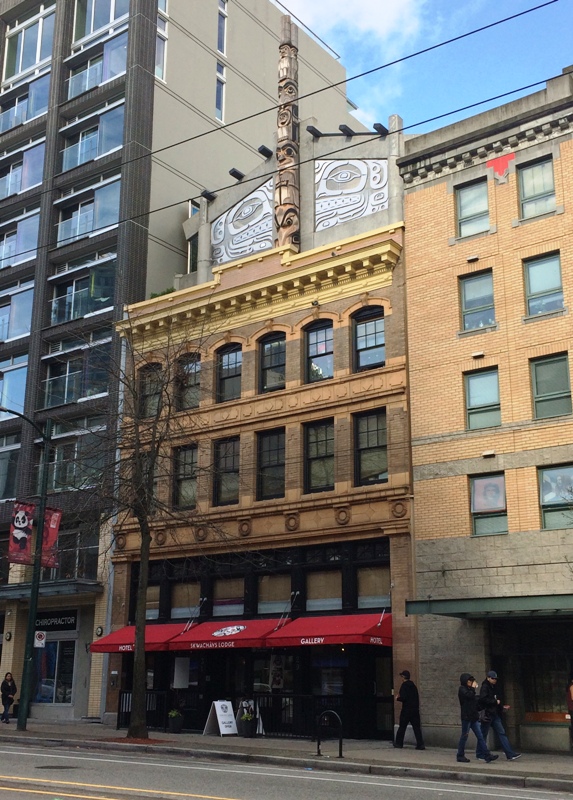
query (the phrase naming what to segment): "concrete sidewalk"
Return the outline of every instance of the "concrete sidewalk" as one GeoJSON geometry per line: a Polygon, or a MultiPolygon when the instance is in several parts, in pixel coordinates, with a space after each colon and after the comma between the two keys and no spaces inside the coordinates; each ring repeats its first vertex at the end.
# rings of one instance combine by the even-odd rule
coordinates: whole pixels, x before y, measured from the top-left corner
{"type": "Polygon", "coordinates": [[[501,751],[497,761],[490,764],[475,760],[473,752],[468,750],[469,764],[457,764],[455,746],[450,749],[429,747],[424,751],[416,751],[412,745],[401,750],[395,749],[390,742],[366,740],[344,740],[343,745],[343,758],[338,758],[339,744],[336,738],[321,743],[321,757],[317,756],[317,743],[303,739],[280,739],[261,736],[251,739],[234,736],[206,736],[188,733],[176,734],[150,731],[150,743],[132,744],[125,737],[127,732],[95,722],[46,722],[30,719],[26,731],[17,731],[15,719],[9,725],[0,725],[0,744],[58,747],[163,755],[183,755],[194,758],[264,764],[365,774],[494,784],[524,788],[539,788],[573,793],[573,755],[526,753],[516,762],[508,762],[501,751]]]}

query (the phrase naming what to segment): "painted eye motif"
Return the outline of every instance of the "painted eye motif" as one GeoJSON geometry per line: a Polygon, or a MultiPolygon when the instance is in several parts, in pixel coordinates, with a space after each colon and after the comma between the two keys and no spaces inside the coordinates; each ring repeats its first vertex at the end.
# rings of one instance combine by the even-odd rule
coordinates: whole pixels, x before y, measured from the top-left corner
{"type": "Polygon", "coordinates": [[[235,217],[234,222],[244,222],[249,220],[253,218],[260,211],[262,204],[260,201],[251,201],[251,202],[241,207],[238,211],[235,217]]]}

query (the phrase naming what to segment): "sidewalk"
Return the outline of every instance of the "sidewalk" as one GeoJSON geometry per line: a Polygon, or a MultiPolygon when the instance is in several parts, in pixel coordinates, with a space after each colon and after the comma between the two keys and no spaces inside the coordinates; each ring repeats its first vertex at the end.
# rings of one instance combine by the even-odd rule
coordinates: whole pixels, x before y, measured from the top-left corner
{"type": "Polygon", "coordinates": [[[339,744],[337,739],[329,739],[321,743],[321,757],[317,756],[317,743],[302,739],[281,739],[262,737],[248,739],[235,736],[208,736],[187,733],[175,734],[150,731],[151,743],[133,744],[123,741],[127,732],[95,722],[82,721],[54,723],[30,719],[26,731],[17,731],[15,719],[10,725],[0,725],[0,746],[8,744],[91,749],[100,751],[133,752],[188,756],[203,759],[216,759],[365,774],[494,784],[524,788],[539,788],[573,793],[573,755],[526,753],[518,761],[508,762],[502,751],[497,762],[488,765],[473,758],[471,751],[467,753],[472,762],[463,765],[456,762],[455,749],[429,747],[424,751],[416,751],[412,745],[397,751],[390,742],[366,740],[344,740],[343,745],[343,759],[338,758],[339,744]]]}

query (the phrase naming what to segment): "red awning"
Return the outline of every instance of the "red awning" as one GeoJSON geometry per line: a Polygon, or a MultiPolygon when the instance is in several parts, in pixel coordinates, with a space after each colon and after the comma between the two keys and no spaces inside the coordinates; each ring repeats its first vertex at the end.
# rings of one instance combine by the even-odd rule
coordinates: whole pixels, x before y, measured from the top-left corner
{"type": "Polygon", "coordinates": [[[169,651],[178,650],[250,648],[264,647],[264,641],[266,636],[285,624],[285,620],[277,619],[258,620],[211,621],[198,624],[170,640],[168,647],[169,651]]]}
{"type": "MultiPolygon", "coordinates": [[[[89,651],[97,653],[121,653],[134,652],[135,626],[127,626],[105,636],[91,643],[89,651]]],[[[178,623],[151,625],[146,625],[145,632],[145,651],[166,651],[168,647],[168,641],[173,637],[181,633],[186,628],[186,622],[178,623]]]]}
{"type": "Polygon", "coordinates": [[[291,622],[286,628],[275,631],[267,636],[265,642],[266,647],[288,647],[347,644],[366,644],[392,646],[392,614],[371,614],[312,617],[301,617],[291,622]]]}

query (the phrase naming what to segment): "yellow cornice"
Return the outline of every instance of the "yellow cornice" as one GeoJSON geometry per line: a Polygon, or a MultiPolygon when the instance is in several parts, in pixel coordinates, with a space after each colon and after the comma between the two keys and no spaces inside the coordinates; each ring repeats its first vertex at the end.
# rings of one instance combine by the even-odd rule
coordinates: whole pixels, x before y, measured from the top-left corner
{"type": "Polygon", "coordinates": [[[249,323],[266,320],[302,308],[308,308],[311,300],[318,299],[323,305],[342,296],[380,289],[391,282],[392,271],[399,259],[402,248],[400,243],[391,237],[401,229],[401,225],[393,225],[299,254],[281,247],[249,260],[249,263],[269,260],[280,253],[282,269],[256,278],[241,285],[225,288],[217,282],[221,272],[244,268],[245,260],[217,268],[216,282],[202,285],[199,296],[195,287],[128,307],[128,318],[117,325],[124,336],[129,332],[134,339],[146,337],[146,345],[157,345],[164,338],[166,329],[175,342],[184,338],[195,338],[206,330],[205,323],[209,320],[208,331],[239,327],[249,323]]]}

